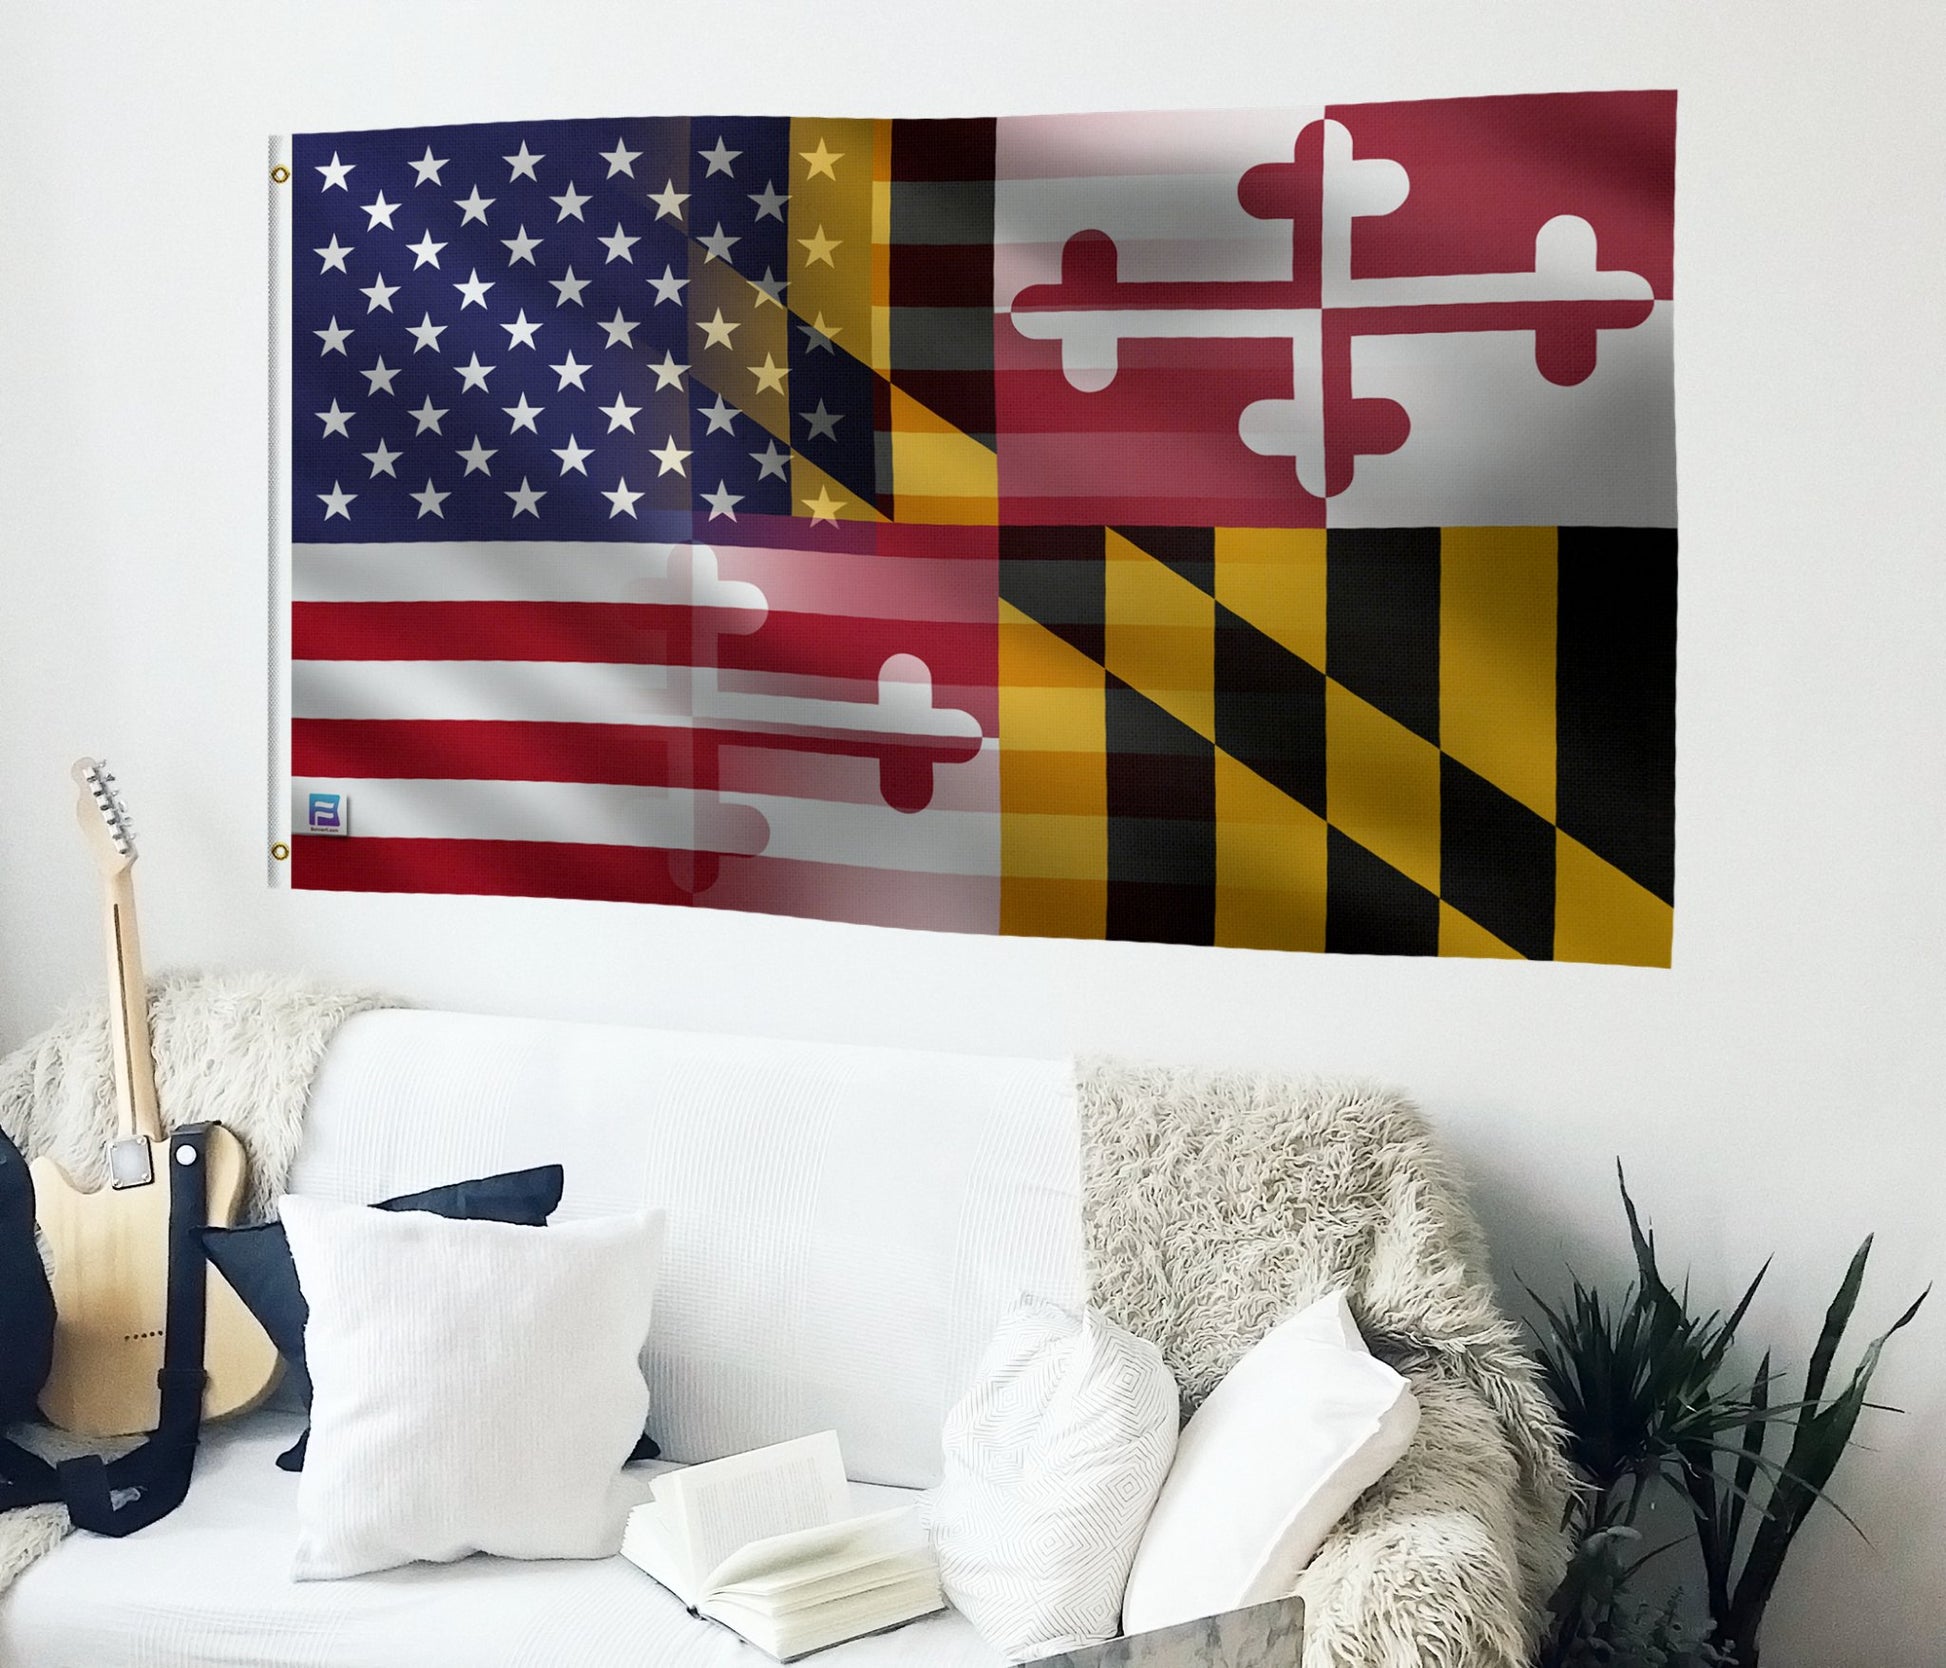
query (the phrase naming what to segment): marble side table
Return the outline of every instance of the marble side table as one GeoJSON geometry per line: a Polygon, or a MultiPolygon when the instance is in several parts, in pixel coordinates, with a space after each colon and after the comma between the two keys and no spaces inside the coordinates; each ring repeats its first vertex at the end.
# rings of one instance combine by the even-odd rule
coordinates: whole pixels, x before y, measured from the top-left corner
{"type": "Polygon", "coordinates": [[[1041,1659],[1035,1668],[1298,1668],[1302,1655],[1303,1609],[1301,1599],[1287,1598],[1240,1610],[1041,1659]]]}

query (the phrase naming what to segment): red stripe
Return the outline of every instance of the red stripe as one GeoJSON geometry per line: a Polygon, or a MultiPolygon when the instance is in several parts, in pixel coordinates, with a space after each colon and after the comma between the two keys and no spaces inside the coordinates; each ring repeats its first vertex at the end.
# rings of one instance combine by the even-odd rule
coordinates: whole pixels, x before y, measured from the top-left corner
{"type": "Polygon", "coordinates": [[[1010,526],[1061,526],[1081,524],[1126,525],[1161,525],[1212,528],[1267,528],[1324,527],[1325,500],[1307,498],[1293,482],[1290,496],[1273,499],[1240,496],[1176,495],[1147,497],[1015,495],[1002,492],[1000,504],[1001,521],[1010,526]]]}
{"type": "Polygon", "coordinates": [[[745,514],[734,525],[720,520],[712,524],[698,511],[696,538],[719,551],[723,576],[737,579],[735,548],[750,547],[805,554],[839,551],[854,554],[898,555],[903,554],[978,558],[991,555],[992,529],[949,525],[900,528],[890,523],[841,520],[812,526],[799,517],[745,514]],[[915,548],[910,542],[915,531],[924,541],[915,548]]]}
{"type": "Polygon", "coordinates": [[[891,177],[895,180],[930,181],[971,181],[989,188],[994,182],[997,122],[995,118],[927,118],[894,120],[890,153],[891,177]]]}
{"type": "Polygon", "coordinates": [[[935,526],[920,524],[881,523],[870,525],[875,536],[874,553],[880,557],[896,559],[911,556],[993,561],[998,553],[998,531],[992,526],[935,526]]]}
{"type": "Polygon", "coordinates": [[[718,789],[722,749],[863,758],[879,762],[883,797],[898,810],[917,810],[931,802],[934,765],[966,762],[979,754],[980,739],[901,738],[845,732],[762,732],[671,726],[555,722],[295,719],[292,724],[292,775],[330,780],[385,779],[498,780],[599,783],[662,788],[718,789]]]}
{"type": "Polygon", "coordinates": [[[1292,394],[1292,358],[1287,341],[1251,339],[1208,343],[1213,351],[1193,366],[1168,361],[1182,359],[1180,342],[1125,341],[1117,374],[1106,390],[1090,393],[1073,388],[1053,356],[1040,368],[1002,368],[994,374],[1000,455],[1004,456],[1012,438],[1035,433],[1135,433],[1219,437],[1238,447],[1238,417],[1244,406],[1258,399],[1289,399],[1292,394]]]}
{"type": "Polygon", "coordinates": [[[706,664],[721,633],[749,624],[749,615],[677,605],[469,600],[393,602],[297,602],[292,605],[292,656],[296,659],[371,660],[441,659],[706,664]],[[681,654],[684,643],[711,650],[698,661],[681,654]]]}
{"type": "Polygon", "coordinates": [[[670,859],[694,856],[651,848],[544,842],[434,839],[344,838],[298,834],[292,841],[292,885],[299,890],[446,893],[547,897],[686,905],[694,898],[672,878],[670,859]]]}
{"type": "Polygon", "coordinates": [[[722,639],[717,659],[722,668],[774,674],[799,674],[875,681],[885,661],[896,654],[916,655],[928,666],[934,686],[953,684],[992,687],[997,684],[997,625],[992,622],[924,622],[796,613],[773,613],[755,634],[722,639]]]}
{"type": "Polygon", "coordinates": [[[708,623],[713,611],[651,605],[549,602],[434,601],[428,602],[293,603],[292,657],[301,660],[488,660],[710,666],[760,672],[874,680],[885,661],[896,654],[914,654],[926,662],[936,683],[993,686],[997,667],[995,626],[988,622],[935,622],[773,612],[756,632],[720,636],[708,623]]]}
{"type": "Polygon", "coordinates": [[[889,294],[891,307],[950,307],[990,311],[993,304],[993,253],[990,245],[937,244],[892,244],[889,251],[889,294]]]}

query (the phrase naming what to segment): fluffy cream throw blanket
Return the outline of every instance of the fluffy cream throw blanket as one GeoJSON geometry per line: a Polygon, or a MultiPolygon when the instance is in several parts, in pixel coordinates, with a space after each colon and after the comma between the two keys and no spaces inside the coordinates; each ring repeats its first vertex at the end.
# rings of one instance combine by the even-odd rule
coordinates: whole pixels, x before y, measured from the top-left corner
{"type": "MultiPolygon", "coordinates": [[[[220,1120],[239,1137],[251,1158],[246,1217],[263,1217],[282,1188],[297,1150],[310,1083],[329,1040],[346,1017],[384,1002],[381,998],[260,975],[176,975],[151,982],[149,1016],[159,1102],[166,1125],[220,1120]]],[[[104,1183],[106,1148],[115,1128],[112,1067],[105,1007],[78,1010],[0,1062],[0,1123],[29,1160],[51,1154],[83,1188],[104,1183]]],[[[69,1532],[65,1508],[50,1504],[0,1514],[0,1591],[69,1532]]],[[[54,1432],[20,1430],[14,1436],[47,1452],[73,1451],[54,1432]]]]}
{"type": "Polygon", "coordinates": [[[1372,1086],[1093,1061],[1079,1072],[1084,1148],[1084,1217],[1093,1301],[1131,1331],[1160,1345],[1191,1413],[1248,1347],[1293,1308],[1342,1285],[1372,1350],[1410,1378],[1423,1415],[1409,1452],[1335,1530],[1305,1575],[1305,1668],[1519,1668],[1528,1661],[1542,1606],[1566,1567],[1563,1507],[1572,1484],[1557,1422],[1513,1326],[1498,1310],[1485,1274],[1480,1232],[1418,1112],[1398,1095],[1372,1086]]]}

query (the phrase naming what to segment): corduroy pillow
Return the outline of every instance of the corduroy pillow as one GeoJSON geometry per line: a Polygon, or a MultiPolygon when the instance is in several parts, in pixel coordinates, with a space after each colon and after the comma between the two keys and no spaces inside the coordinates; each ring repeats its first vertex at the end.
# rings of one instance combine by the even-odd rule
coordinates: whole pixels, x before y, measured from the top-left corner
{"type": "Polygon", "coordinates": [[[498,1222],[396,1213],[287,1196],[279,1207],[310,1311],[305,1341],[313,1388],[311,1443],[298,1490],[294,1579],[336,1579],[419,1561],[449,1562],[477,1552],[522,1559],[601,1558],[618,1551],[627,1509],[640,1495],[623,1473],[649,1404],[639,1358],[647,1341],[665,1228],[661,1211],[557,1224],[543,1232],[498,1222]]]}

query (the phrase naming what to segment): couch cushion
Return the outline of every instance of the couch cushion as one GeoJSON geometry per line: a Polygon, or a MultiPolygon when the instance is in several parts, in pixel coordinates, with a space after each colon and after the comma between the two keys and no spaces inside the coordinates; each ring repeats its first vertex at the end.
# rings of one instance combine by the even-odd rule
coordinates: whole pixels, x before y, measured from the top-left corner
{"type": "MultiPolygon", "coordinates": [[[[22,1576],[0,1602],[0,1668],[99,1668],[103,1663],[163,1663],[182,1668],[615,1668],[775,1668],[771,1659],[718,1626],[692,1618],[672,1596],[623,1560],[521,1563],[476,1556],[450,1565],[421,1565],[330,1583],[293,1583],[289,1576],[297,1532],[295,1497],[300,1478],[275,1469],[272,1458],[301,1428],[302,1416],[263,1413],[207,1432],[190,1494],[178,1511],[140,1534],[118,1541],[76,1534],[22,1576]]],[[[957,1613],[948,1611],[888,1634],[851,1642],[818,1657],[829,1668],[998,1668],[1000,1660],[957,1613]]],[[[904,1491],[859,1486],[853,1494],[860,1512],[910,1500],[904,1491]]],[[[638,1468],[642,1495],[661,1465],[638,1468]]]]}
{"type": "Polygon", "coordinates": [[[853,1477],[920,1488],[938,1483],[943,1416],[964,1390],[1002,1311],[1022,1289],[1071,1306],[1083,1301],[1077,1129],[1067,1063],[390,1010],[355,1017],[336,1035],[317,1078],[291,1191],[364,1202],[467,1174],[559,1161],[567,1173],[560,1220],[663,1206],[670,1226],[650,1363],[651,1431],[670,1460],[700,1461],[835,1427],[853,1477]]]}

